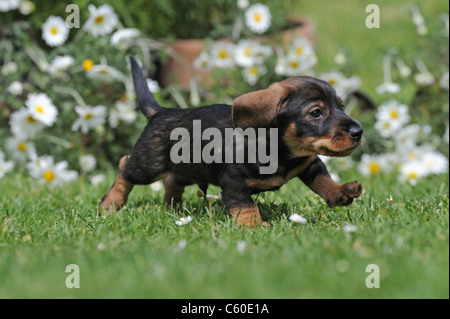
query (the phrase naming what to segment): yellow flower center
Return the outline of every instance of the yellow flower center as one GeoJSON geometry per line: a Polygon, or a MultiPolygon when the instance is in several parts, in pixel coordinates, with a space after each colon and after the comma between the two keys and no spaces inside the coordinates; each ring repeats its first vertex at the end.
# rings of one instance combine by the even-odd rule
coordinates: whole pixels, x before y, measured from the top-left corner
{"type": "Polygon", "coordinates": [[[299,46],[296,48],[296,52],[299,56],[300,55],[302,54],[304,50],[303,51],[303,47],[299,46]]]}
{"type": "Polygon", "coordinates": [[[399,115],[397,110],[392,110],[391,109],[390,114],[393,119],[397,119],[399,115]]]}
{"type": "Polygon", "coordinates": [[[248,47],[244,49],[244,54],[246,57],[250,57],[251,55],[251,51],[252,51],[250,47],[248,47]]]}
{"type": "Polygon", "coordinates": [[[93,114],[89,112],[90,113],[88,113],[85,115],[85,119],[88,120],[93,117],[93,114]]]}
{"type": "Polygon", "coordinates": [[[36,112],[40,114],[43,114],[44,112],[44,111],[43,107],[42,107],[38,105],[38,106],[35,107],[36,112]]]}
{"type": "Polygon", "coordinates": [[[409,173],[409,179],[417,179],[418,175],[417,172],[413,172],[415,171],[409,173]]]}
{"type": "Polygon", "coordinates": [[[26,118],[26,119],[29,123],[33,123],[36,122],[36,119],[30,115],[29,114],[26,118]]]}
{"type": "Polygon", "coordinates": [[[253,75],[257,76],[259,73],[259,69],[257,67],[253,67],[250,69],[250,73],[253,75]]]}
{"type": "Polygon", "coordinates": [[[260,22],[262,19],[262,15],[259,13],[255,13],[254,15],[254,19],[256,22],[260,22]]]}
{"type": "Polygon", "coordinates": [[[26,143],[21,142],[17,145],[17,149],[23,152],[25,152],[27,150],[27,146],[26,143]]]}
{"type": "Polygon", "coordinates": [[[104,16],[100,16],[102,15],[98,16],[95,18],[95,22],[96,24],[100,24],[103,23],[104,19],[104,16]]]}
{"type": "Polygon", "coordinates": [[[330,79],[327,81],[330,85],[335,86],[337,82],[335,81],[337,80],[331,79],[330,79]]]}
{"type": "Polygon", "coordinates": [[[379,173],[381,169],[379,164],[375,162],[371,162],[369,165],[369,172],[373,175],[374,175],[379,173]]]}
{"type": "Polygon", "coordinates": [[[300,64],[296,61],[291,61],[290,64],[292,68],[297,68],[299,65],[300,64]]]}
{"type": "Polygon", "coordinates": [[[55,175],[53,171],[49,170],[46,170],[43,174],[43,179],[44,177],[45,181],[49,183],[55,179],[55,175]]]}
{"type": "Polygon", "coordinates": [[[83,69],[86,71],[90,71],[94,65],[94,62],[90,59],[85,59],[82,63],[83,69]]]}
{"type": "Polygon", "coordinates": [[[225,50],[220,50],[219,52],[219,56],[222,60],[223,59],[227,58],[228,54],[229,53],[225,50]]]}
{"type": "Polygon", "coordinates": [[[50,32],[53,36],[54,35],[58,34],[58,28],[56,27],[52,27],[50,28],[50,32]]]}

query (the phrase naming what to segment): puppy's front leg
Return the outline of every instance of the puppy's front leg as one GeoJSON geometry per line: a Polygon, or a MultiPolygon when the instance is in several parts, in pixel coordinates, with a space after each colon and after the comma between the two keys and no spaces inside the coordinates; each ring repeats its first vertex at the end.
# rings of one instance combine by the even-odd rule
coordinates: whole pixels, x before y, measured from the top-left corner
{"type": "Polygon", "coordinates": [[[307,186],[325,200],[329,207],[342,206],[350,205],[353,201],[353,199],[359,197],[362,192],[362,187],[359,182],[355,181],[340,185],[333,181],[329,174],[325,165],[317,156],[316,158],[306,169],[301,172],[298,176],[307,186]]]}

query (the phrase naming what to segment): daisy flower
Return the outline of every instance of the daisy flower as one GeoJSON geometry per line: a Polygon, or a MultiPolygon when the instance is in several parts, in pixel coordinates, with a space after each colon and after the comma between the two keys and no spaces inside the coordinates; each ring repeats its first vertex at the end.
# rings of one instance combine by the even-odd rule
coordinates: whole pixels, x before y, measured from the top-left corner
{"type": "Polygon", "coordinates": [[[89,172],[93,170],[96,166],[97,162],[96,158],[92,155],[91,154],[88,154],[80,156],[79,161],[81,169],[84,172],[89,172]]]}
{"type": "Polygon", "coordinates": [[[133,123],[137,116],[134,106],[129,103],[119,101],[115,103],[115,107],[111,110],[109,118],[109,123],[111,128],[116,128],[118,125],[120,121],[122,121],[126,123],[133,123]]]}
{"type": "Polygon", "coordinates": [[[375,127],[380,133],[383,137],[389,137],[391,136],[405,125],[410,119],[408,111],[408,105],[400,104],[396,99],[391,99],[380,106],[376,115],[377,121],[375,124],[375,127]]]}
{"type": "Polygon", "coordinates": [[[402,165],[398,179],[402,182],[408,182],[413,186],[415,186],[420,178],[426,176],[426,169],[424,165],[419,161],[411,161],[402,165]]]}
{"type": "Polygon", "coordinates": [[[155,182],[151,184],[150,183],[150,188],[154,191],[158,192],[159,191],[162,189],[163,185],[161,181],[156,181],[158,182],[155,182]]]}
{"type": "Polygon", "coordinates": [[[0,3],[0,12],[7,12],[11,10],[14,10],[18,8],[21,2],[21,0],[1,0],[0,3]]]}
{"type": "Polygon", "coordinates": [[[430,72],[424,63],[421,59],[416,59],[416,65],[419,71],[420,72],[413,77],[418,85],[425,86],[433,84],[435,81],[434,77],[430,72]]]}
{"type": "Polygon", "coordinates": [[[118,23],[118,18],[116,14],[111,6],[107,4],[101,6],[97,8],[93,5],[91,3],[88,7],[90,12],[90,16],[83,27],[84,30],[90,33],[94,36],[100,36],[104,35],[109,34],[115,29],[118,23]]]}
{"type": "Polygon", "coordinates": [[[283,74],[287,76],[297,76],[306,74],[306,73],[311,67],[311,66],[306,58],[295,54],[289,54],[289,55],[283,58],[282,57],[281,63],[283,63],[282,70],[283,74]]]}
{"type": "Polygon", "coordinates": [[[91,78],[106,82],[109,82],[115,80],[121,79],[121,73],[115,68],[111,66],[104,64],[97,64],[99,65],[94,65],[90,67],[88,65],[88,70],[89,72],[87,74],[89,78],[91,78]]]}
{"type": "Polygon", "coordinates": [[[190,216],[186,216],[188,217],[183,217],[181,218],[177,221],[175,221],[175,224],[179,226],[188,224],[189,223],[194,219],[190,216]]]}
{"type": "Polygon", "coordinates": [[[74,122],[72,126],[72,130],[75,131],[81,129],[82,133],[87,134],[91,128],[92,129],[105,123],[106,113],[106,107],[101,105],[97,106],[86,106],[76,106],[75,111],[80,117],[74,122]]]}
{"type": "Polygon", "coordinates": [[[36,154],[35,145],[31,142],[23,138],[18,137],[14,136],[15,137],[8,138],[7,141],[7,147],[11,152],[16,159],[22,162],[24,162],[34,155],[36,154]]]}
{"type": "Polygon", "coordinates": [[[51,187],[59,186],[64,184],[75,180],[78,176],[77,172],[67,170],[68,165],[66,161],[63,161],[55,164],[53,157],[46,155],[45,156],[33,158],[31,162],[27,164],[27,168],[31,176],[36,179],[37,182],[42,185],[47,185],[51,187]]]}
{"type": "Polygon", "coordinates": [[[65,21],[60,17],[50,16],[42,26],[42,37],[48,46],[54,47],[62,45],[67,39],[69,34],[69,30],[66,25],[65,21]]]}
{"type": "Polygon", "coordinates": [[[10,124],[11,130],[14,136],[21,138],[25,140],[27,139],[34,138],[37,134],[43,130],[45,126],[42,122],[37,120],[31,113],[29,109],[23,108],[11,114],[10,120],[10,124]]]}
{"type": "Polygon", "coordinates": [[[246,241],[242,240],[238,241],[236,245],[236,249],[239,254],[243,254],[245,251],[248,245],[246,241]]]}
{"type": "Polygon", "coordinates": [[[352,233],[356,232],[358,228],[357,227],[357,226],[349,224],[347,224],[342,228],[344,232],[348,233],[352,233]]]}
{"type": "Polygon", "coordinates": [[[122,29],[115,32],[111,37],[110,44],[118,48],[126,48],[129,41],[130,40],[136,38],[140,36],[140,32],[138,29],[132,28],[125,28],[127,29],[122,29]]]}
{"type": "Polygon", "coordinates": [[[259,42],[250,40],[242,40],[234,47],[234,56],[236,64],[243,67],[248,67],[252,66],[256,64],[261,64],[264,60],[264,58],[270,55],[271,51],[269,47],[261,45],[259,42]]]}
{"type": "Polygon", "coordinates": [[[428,152],[424,154],[423,154],[420,159],[426,169],[427,174],[442,174],[448,171],[448,158],[444,155],[440,153],[436,152],[428,152]]]}
{"type": "Polygon", "coordinates": [[[159,83],[155,80],[149,79],[147,79],[147,84],[149,89],[151,93],[156,93],[160,91],[159,83]]]}
{"type": "Polygon", "coordinates": [[[9,62],[4,64],[1,68],[1,74],[5,76],[12,74],[16,72],[17,72],[18,68],[18,64],[16,62],[12,61],[9,62]]]}
{"type": "Polygon", "coordinates": [[[52,126],[55,121],[58,114],[58,110],[53,104],[50,98],[44,93],[30,93],[25,103],[25,104],[33,117],[41,122],[47,126],[52,126]]]}
{"type": "Polygon", "coordinates": [[[82,63],[83,69],[87,72],[88,72],[93,68],[95,64],[94,64],[93,60],[89,59],[85,59],[85,61],[84,59],[82,63]]]}
{"type": "Polygon", "coordinates": [[[17,81],[14,81],[8,86],[7,91],[10,93],[17,96],[22,94],[23,92],[23,86],[21,82],[17,81]]]}
{"type": "Polygon", "coordinates": [[[230,68],[234,66],[233,55],[233,44],[229,43],[219,42],[212,47],[211,52],[211,57],[213,65],[220,68],[230,68]]]}
{"type": "Polygon", "coordinates": [[[96,187],[102,183],[106,180],[105,175],[101,174],[97,174],[97,175],[92,176],[90,180],[92,186],[96,187]]]}
{"type": "Polygon", "coordinates": [[[358,169],[359,173],[365,176],[371,176],[380,174],[385,167],[386,166],[383,157],[379,155],[363,154],[360,161],[358,165],[358,169]]]}
{"type": "Polygon", "coordinates": [[[290,49],[290,52],[299,56],[308,56],[315,53],[314,52],[314,51],[310,41],[307,38],[303,37],[299,37],[301,38],[296,38],[293,42],[290,49]]]}
{"type": "Polygon", "coordinates": [[[267,31],[271,24],[271,13],[268,7],[260,3],[258,3],[249,7],[245,12],[245,21],[248,28],[253,32],[258,34],[262,34],[267,31]]]}
{"type": "Polygon", "coordinates": [[[0,149],[0,179],[4,177],[5,175],[6,174],[11,171],[14,165],[15,164],[11,161],[5,161],[4,154],[0,149]]]}
{"type": "Polygon", "coordinates": [[[307,219],[302,216],[298,214],[293,214],[289,216],[289,219],[290,221],[298,223],[303,224],[307,223],[307,219]]]}
{"type": "Polygon", "coordinates": [[[200,70],[207,70],[211,68],[212,66],[211,62],[211,58],[208,54],[207,52],[203,51],[194,61],[193,63],[194,67],[200,70]]]}
{"type": "Polygon", "coordinates": [[[56,76],[60,75],[65,71],[67,70],[74,64],[75,60],[74,58],[68,55],[60,56],[58,55],[51,61],[47,69],[47,70],[51,75],[56,76]]]}
{"type": "Polygon", "coordinates": [[[260,77],[266,73],[267,69],[263,66],[254,65],[244,69],[243,71],[243,75],[246,82],[250,85],[254,85],[260,77]]]}

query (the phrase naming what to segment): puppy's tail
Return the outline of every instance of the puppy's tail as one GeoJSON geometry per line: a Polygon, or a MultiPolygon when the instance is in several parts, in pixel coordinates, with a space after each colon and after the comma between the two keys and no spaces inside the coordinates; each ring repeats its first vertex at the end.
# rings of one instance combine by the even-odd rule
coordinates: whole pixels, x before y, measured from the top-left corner
{"type": "Polygon", "coordinates": [[[135,86],[136,96],[137,102],[140,108],[143,113],[147,118],[149,120],[158,112],[164,108],[158,104],[154,98],[148,87],[147,80],[137,62],[133,57],[130,57],[131,67],[134,85],[135,86]]]}

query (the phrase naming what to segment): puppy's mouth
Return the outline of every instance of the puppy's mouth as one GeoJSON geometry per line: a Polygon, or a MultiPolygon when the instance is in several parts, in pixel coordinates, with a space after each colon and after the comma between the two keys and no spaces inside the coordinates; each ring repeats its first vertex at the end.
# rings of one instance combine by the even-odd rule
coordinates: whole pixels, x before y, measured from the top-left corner
{"type": "Polygon", "coordinates": [[[330,149],[326,147],[321,147],[317,150],[319,155],[329,156],[334,157],[343,157],[347,156],[351,154],[361,145],[361,141],[354,145],[342,150],[330,149]]]}
{"type": "Polygon", "coordinates": [[[356,142],[344,141],[340,140],[334,141],[329,138],[318,138],[310,137],[306,138],[297,138],[293,144],[292,140],[288,141],[284,140],[289,147],[293,156],[298,157],[314,155],[321,155],[333,157],[344,157],[349,155],[353,153],[361,144],[362,140],[356,142]]]}

